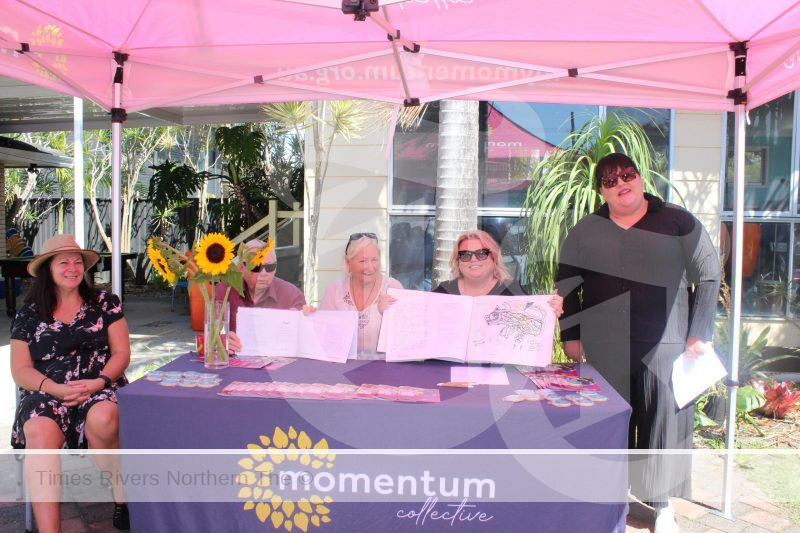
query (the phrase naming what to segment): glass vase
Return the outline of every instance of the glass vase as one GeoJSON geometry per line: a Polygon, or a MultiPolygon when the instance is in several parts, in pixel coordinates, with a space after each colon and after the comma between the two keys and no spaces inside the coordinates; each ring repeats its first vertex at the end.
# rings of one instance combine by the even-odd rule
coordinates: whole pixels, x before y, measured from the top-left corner
{"type": "Polygon", "coordinates": [[[229,326],[229,311],[227,303],[217,300],[212,297],[205,305],[204,328],[205,351],[204,362],[205,368],[212,369],[219,369],[226,368],[229,364],[229,359],[227,345],[227,333],[229,326]]]}

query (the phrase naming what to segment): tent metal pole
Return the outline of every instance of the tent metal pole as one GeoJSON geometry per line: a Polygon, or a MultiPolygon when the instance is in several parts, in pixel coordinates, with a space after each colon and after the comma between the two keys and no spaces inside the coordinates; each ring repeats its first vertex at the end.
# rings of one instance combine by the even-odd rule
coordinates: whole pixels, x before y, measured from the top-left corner
{"type": "Polygon", "coordinates": [[[73,209],[74,217],[74,234],[76,241],[80,247],[85,248],[86,244],[85,240],[84,207],[84,170],[83,147],[83,100],[78,97],[73,97],[73,114],[74,176],[74,205],[73,209]]]}
{"type": "Polygon", "coordinates": [[[728,388],[726,450],[723,483],[723,504],[722,515],[729,519],[733,519],[732,509],[733,453],[736,434],[736,399],[738,384],[738,371],[740,343],[742,286],[743,224],[744,202],[744,185],[745,123],[746,115],[745,104],[736,104],[735,113],[733,227],[731,282],[730,340],[731,346],[731,355],[728,388]]]}
{"type": "MultiPolygon", "coordinates": [[[[121,238],[121,188],[120,184],[121,164],[121,134],[122,122],[112,115],[112,214],[111,230],[112,250],[112,292],[122,298],[121,238]]],[[[121,109],[122,78],[120,74],[115,77],[113,88],[113,109],[121,109]]],[[[123,70],[121,64],[117,71],[123,70]]]]}

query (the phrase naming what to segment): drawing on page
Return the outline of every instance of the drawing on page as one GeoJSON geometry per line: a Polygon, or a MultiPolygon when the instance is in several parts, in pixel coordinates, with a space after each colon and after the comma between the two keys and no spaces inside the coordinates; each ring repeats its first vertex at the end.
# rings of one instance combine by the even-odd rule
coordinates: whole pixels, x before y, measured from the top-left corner
{"type": "Polygon", "coordinates": [[[538,304],[531,302],[508,302],[495,306],[494,310],[483,316],[487,326],[496,326],[501,328],[498,334],[500,338],[507,340],[513,337],[514,349],[537,350],[546,318],[546,312],[538,304]]]}

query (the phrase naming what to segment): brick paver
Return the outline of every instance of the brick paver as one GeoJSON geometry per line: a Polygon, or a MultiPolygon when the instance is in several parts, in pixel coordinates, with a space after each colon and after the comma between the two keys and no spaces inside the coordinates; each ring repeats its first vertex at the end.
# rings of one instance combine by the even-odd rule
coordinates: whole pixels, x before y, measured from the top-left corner
{"type": "Polygon", "coordinates": [[[753,509],[748,512],[738,517],[741,520],[765,529],[769,531],[778,532],[782,531],[792,525],[791,521],[777,513],[764,511],[759,509],[753,509]]]}

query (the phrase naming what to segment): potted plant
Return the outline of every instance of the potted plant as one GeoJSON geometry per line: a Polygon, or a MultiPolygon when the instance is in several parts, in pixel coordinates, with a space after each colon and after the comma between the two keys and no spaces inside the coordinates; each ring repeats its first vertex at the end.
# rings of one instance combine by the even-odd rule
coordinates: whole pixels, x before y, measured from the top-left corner
{"type": "Polygon", "coordinates": [[[756,289],[758,308],[761,311],[770,315],[777,315],[782,316],[785,312],[785,304],[789,289],[788,282],[781,276],[773,277],[769,273],[756,282],[756,289]]]}

